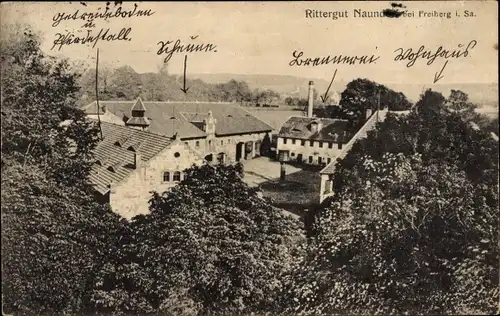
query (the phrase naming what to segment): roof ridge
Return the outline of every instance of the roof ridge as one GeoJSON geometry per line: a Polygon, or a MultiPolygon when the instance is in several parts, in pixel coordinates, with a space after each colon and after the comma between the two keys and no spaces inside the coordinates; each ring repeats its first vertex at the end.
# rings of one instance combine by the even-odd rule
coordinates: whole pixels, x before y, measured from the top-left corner
{"type": "MultiPolygon", "coordinates": [[[[121,129],[126,130],[132,133],[136,133],[146,135],[150,135],[154,137],[167,139],[171,141],[170,137],[163,135],[150,132],[136,129],[128,127],[124,125],[121,125],[105,121],[101,121],[100,123],[106,125],[110,125],[115,126],[121,129]]],[[[89,118],[92,120],[97,121],[97,120],[93,118],[89,118]]]]}

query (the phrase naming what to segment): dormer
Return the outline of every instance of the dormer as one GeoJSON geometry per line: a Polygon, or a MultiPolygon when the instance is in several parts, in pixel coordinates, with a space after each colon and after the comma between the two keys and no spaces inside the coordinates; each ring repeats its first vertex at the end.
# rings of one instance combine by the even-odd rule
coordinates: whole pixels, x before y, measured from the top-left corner
{"type": "Polygon", "coordinates": [[[215,134],[216,124],[216,120],[213,116],[212,111],[210,111],[209,110],[208,115],[203,121],[203,131],[207,133],[207,134],[211,134],[213,135],[215,134]]]}
{"type": "Polygon", "coordinates": [[[121,136],[115,141],[114,145],[121,147],[125,146],[124,145],[127,141],[129,137],[127,135],[123,135],[121,136]]]}
{"type": "Polygon", "coordinates": [[[118,170],[118,166],[119,168],[120,164],[121,163],[118,162],[108,165],[106,169],[109,171],[116,173],[118,170]]]}
{"type": "Polygon", "coordinates": [[[322,127],[322,122],[319,120],[313,120],[310,124],[310,131],[313,133],[317,133],[321,131],[322,127]]]}

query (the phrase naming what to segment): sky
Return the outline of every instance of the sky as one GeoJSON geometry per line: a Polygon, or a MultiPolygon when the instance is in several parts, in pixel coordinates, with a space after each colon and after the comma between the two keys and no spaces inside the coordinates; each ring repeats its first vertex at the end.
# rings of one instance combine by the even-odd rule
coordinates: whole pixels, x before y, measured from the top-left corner
{"type": "MultiPolygon", "coordinates": [[[[96,20],[96,26],[90,29],[95,35],[102,27],[116,34],[123,28],[131,28],[129,35],[131,41],[98,42],[95,48],[81,44],[66,45],[60,50],[51,50],[57,33],[73,32],[83,36],[87,31],[81,28],[85,21],[62,21],[57,27],[53,27],[54,19],[59,13],[90,12],[104,11],[106,2],[88,2],[85,6],[78,2],[64,3],[37,2],[29,3],[1,3],[1,24],[15,22],[28,23],[43,36],[43,49],[51,55],[67,57],[74,60],[83,60],[92,66],[95,62],[96,47],[100,49],[100,62],[114,66],[129,65],[138,72],[156,72],[166,57],[157,55],[159,41],[178,40],[184,43],[206,44],[211,43],[217,46],[216,52],[193,52],[188,55],[188,71],[194,73],[275,74],[325,79],[329,80],[337,68],[337,80],[349,81],[360,76],[384,83],[432,84],[435,74],[443,70],[441,83],[498,83],[498,5],[496,1],[413,1],[401,2],[414,17],[389,18],[385,17],[371,18],[353,17],[354,10],[379,11],[390,7],[391,2],[382,1],[308,2],[136,2],[139,10],[151,10],[152,16],[101,20],[96,20]],[[421,45],[434,52],[440,46],[449,50],[458,49],[459,44],[466,46],[472,41],[478,41],[466,57],[450,58],[444,69],[445,59],[439,58],[429,66],[425,60],[417,60],[410,69],[403,62],[394,60],[398,48],[418,50],[421,45]],[[313,57],[344,55],[375,55],[380,56],[376,63],[368,65],[353,65],[289,66],[294,51],[304,51],[304,56],[313,57]],[[305,16],[307,10],[331,12],[348,12],[348,18],[313,18],[305,16]],[[451,13],[452,18],[428,17],[419,17],[419,11],[451,13]],[[473,17],[465,17],[465,10],[475,13],[473,17]],[[198,36],[194,41],[189,36],[198,36]]],[[[168,68],[171,73],[182,73],[184,68],[184,53],[176,53],[169,61],[168,68]]],[[[123,2],[122,10],[133,10],[134,2],[123,2]]],[[[112,11],[117,9],[113,2],[109,5],[112,11]]]]}

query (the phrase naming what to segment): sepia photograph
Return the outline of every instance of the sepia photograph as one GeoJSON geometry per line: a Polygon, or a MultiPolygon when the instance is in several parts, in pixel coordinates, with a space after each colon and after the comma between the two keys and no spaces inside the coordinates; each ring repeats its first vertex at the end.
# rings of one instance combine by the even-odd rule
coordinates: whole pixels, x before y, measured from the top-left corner
{"type": "Polygon", "coordinates": [[[0,3],[1,111],[1,211],[2,315],[11,316],[133,316],[185,316],[450,315],[500,315],[498,16],[498,1],[465,1],[174,1],[4,2],[0,3]]]}

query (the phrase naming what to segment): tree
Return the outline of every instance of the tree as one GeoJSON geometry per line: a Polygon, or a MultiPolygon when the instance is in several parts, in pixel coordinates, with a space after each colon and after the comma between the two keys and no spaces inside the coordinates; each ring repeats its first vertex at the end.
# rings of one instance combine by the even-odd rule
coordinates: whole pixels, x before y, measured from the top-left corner
{"type": "Polygon", "coordinates": [[[341,107],[347,111],[352,118],[354,120],[361,124],[366,118],[366,111],[370,110],[374,111],[378,109],[382,110],[386,108],[393,111],[408,110],[411,108],[411,104],[403,93],[398,93],[390,89],[383,85],[381,85],[367,79],[357,79],[348,83],[345,90],[342,93],[340,103],[341,107]]]}
{"type": "Polygon", "coordinates": [[[290,312],[309,314],[393,314],[494,313],[497,307],[498,289],[498,222],[495,205],[487,202],[488,192],[472,183],[463,171],[453,165],[424,163],[419,153],[411,156],[386,154],[383,160],[377,161],[368,156],[362,160],[359,172],[364,182],[349,188],[340,196],[336,196],[324,210],[317,222],[317,230],[308,250],[308,257],[293,278],[286,296],[290,312]]]}
{"type": "Polygon", "coordinates": [[[297,244],[302,239],[298,223],[259,197],[258,190],[249,188],[242,180],[242,166],[205,165],[186,170],[187,176],[179,185],[162,194],[155,193],[151,202],[150,215],[134,217],[129,243],[132,255],[125,255],[130,261],[124,269],[123,265],[108,268],[109,274],[103,276],[101,295],[95,300],[104,301],[111,295],[112,299],[107,302],[125,308],[134,308],[131,302],[139,302],[137,313],[145,313],[152,310],[162,313],[169,311],[175,306],[183,316],[187,312],[195,314],[233,314],[272,311],[275,299],[281,288],[281,276],[292,269],[297,250],[297,244]]]}
{"type": "Polygon", "coordinates": [[[458,90],[453,90],[452,88],[450,95],[446,101],[445,105],[446,105],[448,109],[457,114],[466,122],[473,122],[478,124],[483,125],[483,121],[480,114],[476,112],[477,108],[478,108],[476,104],[470,102],[469,97],[465,92],[458,90]]]}
{"type": "Polygon", "coordinates": [[[363,141],[358,141],[344,159],[338,163],[335,175],[335,195],[324,203],[317,215],[308,252],[301,268],[290,277],[281,305],[288,306],[284,311],[308,314],[439,313],[497,313],[498,281],[498,218],[495,214],[498,202],[498,144],[485,133],[471,128],[457,114],[446,111],[443,97],[437,93],[428,91],[422,95],[415,111],[403,117],[390,115],[363,141]]]}
{"type": "Polygon", "coordinates": [[[263,156],[270,157],[271,151],[271,141],[270,137],[268,133],[266,133],[263,139],[262,143],[260,147],[260,155],[263,156]]]}
{"type": "Polygon", "coordinates": [[[116,98],[126,100],[133,100],[137,98],[139,94],[141,83],[141,78],[139,74],[135,70],[129,66],[122,66],[115,69],[110,79],[110,91],[114,94],[116,98]]]}
{"type": "Polygon", "coordinates": [[[97,131],[94,125],[85,120],[85,114],[75,106],[75,95],[78,90],[75,74],[68,71],[69,62],[45,56],[40,49],[39,38],[26,27],[19,26],[12,30],[13,36],[2,37],[1,68],[2,97],[2,242],[3,264],[2,291],[5,311],[39,315],[84,311],[87,306],[95,273],[100,270],[102,263],[114,249],[116,230],[121,224],[116,215],[94,203],[87,176],[92,164],[92,152],[97,140],[97,131]]]}

